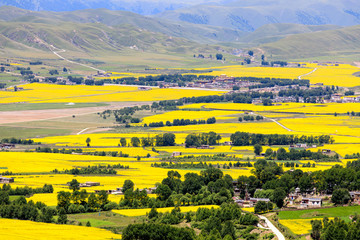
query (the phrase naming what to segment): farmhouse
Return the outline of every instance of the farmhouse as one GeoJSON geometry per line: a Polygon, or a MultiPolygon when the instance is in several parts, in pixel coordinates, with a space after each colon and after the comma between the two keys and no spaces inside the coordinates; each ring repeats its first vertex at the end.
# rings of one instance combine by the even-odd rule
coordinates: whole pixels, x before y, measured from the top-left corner
{"type": "Polygon", "coordinates": [[[256,204],[256,203],[261,201],[266,202],[270,202],[270,199],[266,198],[250,198],[250,202],[248,203],[250,203],[250,207],[254,207],[256,204]]]}
{"type": "Polygon", "coordinates": [[[15,144],[3,143],[5,144],[0,144],[1,149],[10,149],[15,148],[15,144]]]}
{"type": "Polygon", "coordinates": [[[320,207],[322,206],[322,199],[320,198],[303,198],[301,202],[301,205],[299,205],[303,208],[320,207]]]}
{"type": "Polygon", "coordinates": [[[358,191],[354,192],[350,192],[350,195],[353,203],[357,203],[360,204],[360,192],[358,191]]]}
{"type": "Polygon", "coordinates": [[[145,89],[145,91],[150,90],[151,90],[151,87],[144,86],[140,86],[139,85],[138,90],[140,90],[144,91],[145,89]]]}
{"type": "Polygon", "coordinates": [[[82,183],[81,182],[80,187],[87,187],[100,186],[100,182],[84,182],[86,183],[82,183]]]}
{"type": "Polygon", "coordinates": [[[180,156],[183,154],[180,152],[173,152],[171,156],[172,157],[180,156]]]}
{"type": "Polygon", "coordinates": [[[9,178],[0,176],[0,183],[7,184],[15,182],[14,181],[14,179],[13,178],[9,178]]]}

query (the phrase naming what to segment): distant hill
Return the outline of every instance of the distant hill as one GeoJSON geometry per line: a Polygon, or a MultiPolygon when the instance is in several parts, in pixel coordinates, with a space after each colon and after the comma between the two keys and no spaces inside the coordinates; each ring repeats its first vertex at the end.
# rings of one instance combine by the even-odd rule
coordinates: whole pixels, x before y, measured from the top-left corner
{"type": "MultiPolygon", "coordinates": [[[[185,7],[208,2],[207,0],[194,0],[190,1],[186,0],[170,0],[166,1],[150,0],[60,0],[62,1],[56,0],[0,0],[0,6],[13,6],[29,10],[38,11],[72,11],[76,10],[87,9],[106,8],[112,10],[120,10],[129,11],[140,14],[144,15],[148,15],[157,14],[164,11],[169,10],[173,10],[185,7]]],[[[222,2],[222,0],[212,0],[212,2],[222,2]]]]}
{"type": "Polygon", "coordinates": [[[166,19],[200,24],[225,27],[251,32],[266,24],[279,23],[293,23],[307,25],[333,25],[348,26],[360,24],[360,4],[358,0],[303,0],[299,1],[279,0],[238,0],[227,3],[219,4],[207,4],[199,5],[168,11],[158,14],[159,17],[166,19]]]}
{"type": "Polygon", "coordinates": [[[161,19],[152,18],[125,11],[113,11],[105,9],[91,9],[68,12],[62,12],[34,11],[24,10],[19,8],[3,6],[4,7],[0,7],[0,20],[16,22],[50,23],[55,24],[62,22],[91,23],[99,23],[110,26],[114,26],[126,24],[152,32],[162,33],[170,36],[186,38],[186,39],[203,43],[226,42],[236,41],[246,34],[242,31],[226,28],[209,26],[180,22],[165,21],[161,19]]]}
{"type": "Polygon", "coordinates": [[[239,42],[250,43],[254,45],[268,43],[277,41],[283,38],[291,35],[307,33],[331,30],[342,28],[334,25],[303,25],[299,24],[281,23],[277,24],[268,24],[258,28],[253,32],[247,34],[239,39],[239,42]]]}
{"type": "MultiPolygon", "coordinates": [[[[206,49],[207,47],[182,38],[175,38],[159,33],[155,33],[139,29],[131,25],[112,26],[108,26],[98,23],[77,23],[63,22],[56,24],[52,24],[40,22],[30,22],[25,21],[9,22],[0,22],[0,48],[4,51],[9,51],[12,49],[23,50],[27,51],[33,49],[48,51],[53,48],[49,46],[53,46],[59,49],[65,49],[68,51],[89,53],[101,51],[105,54],[111,52],[119,52],[125,49],[131,49],[156,53],[181,54],[193,53],[202,48],[206,49]]],[[[214,48],[209,46],[209,49],[214,48]]]]}
{"type": "Polygon", "coordinates": [[[273,58],[288,59],[299,59],[319,57],[337,57],[339,61],[344,57],[354,55],[360,58],[360,25],[349,27],[340,29],[294,35],[286,37],[276,42],[265,44],[260,46],[266,53],[268,55],[272,55],[273,58]]]}

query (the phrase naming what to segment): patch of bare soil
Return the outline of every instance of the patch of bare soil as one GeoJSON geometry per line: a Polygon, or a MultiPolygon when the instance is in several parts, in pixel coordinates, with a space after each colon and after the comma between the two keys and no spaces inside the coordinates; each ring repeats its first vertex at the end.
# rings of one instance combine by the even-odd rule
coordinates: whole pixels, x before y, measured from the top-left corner
{"type": "Polygon", "coordinates": [[[25,122],[33,121],[48,120],[60,118],[67,117],[74,115],[78,116],[79,115],[84,115],[94,113],[101,112],[108,109],[119,109],[125,107],[129,107],[143,104],[141,103],[117,103],[111,106],[95,107],[83,108],[61,109],[39,110],[10,111],[4,111],[0,112],[0,124],[12,123],[25,122]]]}

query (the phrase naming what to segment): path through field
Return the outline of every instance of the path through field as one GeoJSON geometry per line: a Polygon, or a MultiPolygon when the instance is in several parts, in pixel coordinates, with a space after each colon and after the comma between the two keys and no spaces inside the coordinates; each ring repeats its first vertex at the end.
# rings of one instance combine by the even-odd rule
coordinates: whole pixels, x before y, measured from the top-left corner
{"type": "Polygon", "coordinates": [[[285,238],[283,234],[268,220],[265,216],[259,215],[259,218],[265,220],[265,221],[269,228],[273,231],[276,236],[277,236],[278,240],[285,240],[285,238]]]}
{"type": "Polygon", "coordinates": [[[314,68],[311,72],[304,74],[298,77],[299,80],[303,79],[301,78],[307,76],[313,73],[318,69],[316,68],[314,68]]]}
{"type": "Polygon", "coordinates": [[[76,64],[85,67],[92,69],[96,71],[102,72],[106,72],[106,71],[99,69],[95,68],[91,66],[76,62],[70,60],[64,57],[59,54],[60,53],[66,52],[66,50],[62,49],[59,51],[51,50],[55,55],[64,60],[70,63],[76,64]]]}

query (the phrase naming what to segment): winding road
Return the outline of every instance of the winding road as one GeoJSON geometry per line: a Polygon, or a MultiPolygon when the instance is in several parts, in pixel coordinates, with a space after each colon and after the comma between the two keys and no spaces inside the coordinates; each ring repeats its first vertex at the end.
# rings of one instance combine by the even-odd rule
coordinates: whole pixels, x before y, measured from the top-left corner
{"type": "Polygon", "coordinates": [[[285,240],[285,238],[283,234],[269,221],[271,220],[268,220],[265,216],[259,215],[259,218],[265,220],[265,221],[269,228],[273,231],[276,236],[277,236],[278,240],[285,240]]]}
{"type": "Polygon", "coordinates": [[[102,72],[106,72],[106,71],[96,68],[95,68],[91,66],[76,62],[70,60],[64,57],[59,54],[60,53],[66,52],[66,50],[62,49],[59,51],[55,51],[51,49],[50,49],[55,55],[64,60],[70,63],[80,65],[84,67],[86,67],[92,69],[96,71],[102,72]]]}
{"type": "Polygon", "coordinates": [[[309,75],[313,73],[318,69],[316,68],[315,68],[310,72],[299,76],[298,79],[301,80],[302,78],[303,77],[309,75]]]}

